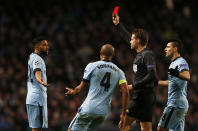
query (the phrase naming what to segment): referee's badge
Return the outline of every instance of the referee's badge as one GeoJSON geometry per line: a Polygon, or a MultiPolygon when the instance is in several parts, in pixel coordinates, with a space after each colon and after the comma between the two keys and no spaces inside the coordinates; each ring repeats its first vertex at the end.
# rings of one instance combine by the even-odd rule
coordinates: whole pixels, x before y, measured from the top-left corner
{"type": "Polygon", "coordinates": [[[133,64],[133,70],[135,74],[137,71],[137,65],[135,64],[133,64]]]}

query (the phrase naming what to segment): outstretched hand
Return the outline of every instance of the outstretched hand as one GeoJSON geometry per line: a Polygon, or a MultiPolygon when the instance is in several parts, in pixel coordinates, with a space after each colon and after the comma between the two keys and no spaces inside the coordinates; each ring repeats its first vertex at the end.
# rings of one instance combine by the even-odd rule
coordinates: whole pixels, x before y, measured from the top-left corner
{"type": "Polygon", "coordinates": [[[179,75],[178,67],[177,65],[175,69],[172,68],[168,69],[168,74],[172,75],[173,76],[178,77],[179,75]]]}
{"type": "Polygon", "coordinates": [[[119,23],[119,15],[117,14],[113,15],[112,16],[112,20],[115,26],[117,26],[119,23]]]}
{"type": "Polygon", "coordinates": [[[65,87],[66,91],[65,95],[67,96],[71,95],[75,95],[75,91],[73,89],[69,88],[66,87],[66,89],[65,87]]]}

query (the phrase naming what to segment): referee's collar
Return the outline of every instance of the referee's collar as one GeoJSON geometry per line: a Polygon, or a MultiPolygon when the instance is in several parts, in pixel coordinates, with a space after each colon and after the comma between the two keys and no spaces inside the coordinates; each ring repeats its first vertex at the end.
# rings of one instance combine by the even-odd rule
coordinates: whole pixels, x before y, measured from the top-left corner
{"type": "Polygon", "coordinates": [[[144,49],[139,52],[140,53],[141,53],[145,50],[149,49],[150,48],[146,47],[144,49]]]}

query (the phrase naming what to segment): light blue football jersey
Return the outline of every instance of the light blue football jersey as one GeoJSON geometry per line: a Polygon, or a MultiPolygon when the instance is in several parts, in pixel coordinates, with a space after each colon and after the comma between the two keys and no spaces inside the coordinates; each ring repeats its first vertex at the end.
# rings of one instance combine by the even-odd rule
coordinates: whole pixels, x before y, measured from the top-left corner
{"type": "MultiPolygon", "coordinates": [[[[170,75],[168,75],[169,82],[168,87],[168,99],[167,106],[170,106],[184,108],[188,108],[188,102],[186,97],[187,95],[187,86],[188,82],[187,81],[177,77],[170,75]]],[[[179,72],[183,72],[184,70],[188,70],[189,72],[189,68],[188,64],[183,57],[180,57],[176,59],[170,64],[169,69],[171,68],[175,69],[176,67],[177,66],[178,66],[178,70],[179,72]]]]}
{"type": "Polygon", "coordinates": [[[113,92],[116,87],[117,86],[121,84],[126,82],[126,79],[123,71],[117,67],[114,63],[105,61],[96,61],[98,62],[89,63],[85,69],[83,79],[86,81],[90,81],[90,85],[89,89],[88,94],[85,100],[79,109],[79,112],[81,112],[89,114],[103,115],[106,117],[108,114],[110,110],[111,101],[113,92]]]}
{"type": "Polygon", "coordinates": [[[40,70],[41,72],[41,76],[44,82],[47,83],[46,70],[45,62],[44,61],[39,55],[35,53],[31,53],[29,57],[28,64],[28,74],[27,87],[27,91],[26,104],[37,105],[41,105],[39,106],[46,105],[47,103],[47,88],[42,85],[38,83],[35,77],[35,72],[36,70],[40,70]]]}

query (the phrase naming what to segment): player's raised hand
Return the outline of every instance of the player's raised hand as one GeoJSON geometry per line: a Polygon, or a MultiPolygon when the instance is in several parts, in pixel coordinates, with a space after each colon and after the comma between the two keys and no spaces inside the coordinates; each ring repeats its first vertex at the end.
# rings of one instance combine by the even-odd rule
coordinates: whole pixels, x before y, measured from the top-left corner
{"type": "Polygon", "coordinates": [[[117,26],[119,23],[119,15],[117,14],[113,15],[112,16],[112,20],[115,26],[117,26]]]}
{"type": "Polygon", "coordinates": [[[73,89],[69,88],[66,87],[66,89],[65,87],[66,91],[65,95],[67,96],[71,95],[75,95],[75,91],[73,89]]]}

